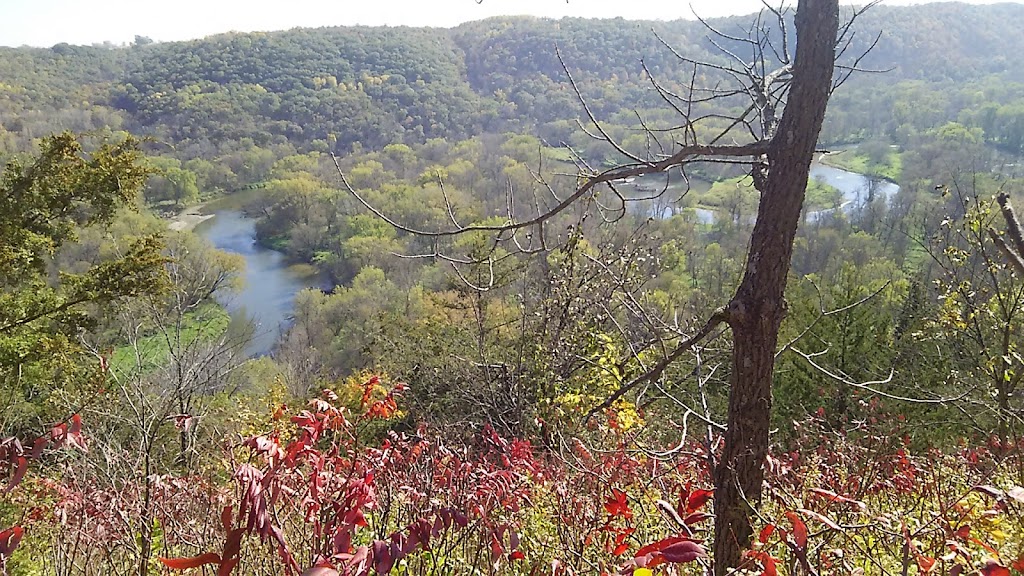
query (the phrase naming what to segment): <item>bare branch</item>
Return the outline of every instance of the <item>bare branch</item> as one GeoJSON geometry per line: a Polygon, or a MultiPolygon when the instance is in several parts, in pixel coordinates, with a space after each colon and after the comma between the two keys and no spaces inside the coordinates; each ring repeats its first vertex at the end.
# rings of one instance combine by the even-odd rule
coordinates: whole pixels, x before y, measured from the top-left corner
{"type": "Polygon", "coordinates": [[[710,335],[720,325],[728,322],[728,316],[725,308],[719,308],[712,315],[704,326],[690,337],[681,342],[666,356],[650,369],[634,378],[621,386],[603,402],[589,411],[583,421],[588,420],[596,414],[610,407],[621,397],[643,383],[658,380],[670,365],[687,351],[698,344],[710,335]]]}
{"type": "Polygon", "coordinates": [[[900,396],[879,390],[876,386],[891,383],[894,375],[894,370],[891,369],[888,376],[881,380],[862,382],[856,382],[845,375],[828,370],[815,361],[814,357],[825,353],[808,354],[792,346],[788,348],[800,356],[811,366],[824,375],[838,382],[855,388],[862,389],[874,394],[887,398],[904,402],[923,404],[945,404],[958,401],[968,396],[971,391],[969,390],[955,397],[943,397],[931,399],[900,396]]]}

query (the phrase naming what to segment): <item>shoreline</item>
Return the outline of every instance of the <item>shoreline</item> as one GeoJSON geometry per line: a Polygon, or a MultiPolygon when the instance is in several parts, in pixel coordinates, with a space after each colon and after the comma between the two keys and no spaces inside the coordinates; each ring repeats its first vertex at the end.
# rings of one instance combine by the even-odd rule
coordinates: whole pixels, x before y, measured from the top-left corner
{"type": "Polygon", "coordinates": [[[824,166],[841,170],[861,175],[867,177],[885,181],[899,186],[899,182],[888,176],[877,173],[872,171],[858,172],[844,165],[840,162],[830,162],[829,157],[849,151],[850,150],[832,150],[834,151],[821,152],[816,162],[824,166]]]}
{"type": "Polygon", "coordinates": [[[202,211],[205,207],[207,203],[203,202],[189,207],[169,219],[168,228],[173,231],[191,231],[199,224],[214,217],[214,214],[203,214],[202,211]]]}

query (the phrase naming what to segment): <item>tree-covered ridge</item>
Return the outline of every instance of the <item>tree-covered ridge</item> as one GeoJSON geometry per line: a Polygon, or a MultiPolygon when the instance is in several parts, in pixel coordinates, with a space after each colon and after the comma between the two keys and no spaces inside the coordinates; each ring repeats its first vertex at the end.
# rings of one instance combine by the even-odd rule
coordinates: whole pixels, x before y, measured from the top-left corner
{"type": "MultiPolygon", "coordinates": [[[[261,148],[286,142],[300,150],[380,149],[393,142],[418,143],[437,137],[458,140],[485,132],[526,129],[556,144],[568,137],[582,111],[556,54],[556,47],[597,117],[633,119],[632,110],[653,108],[660,103],[640,62],[670,89],[685,87],[691,71],[658,37],[680,54],[697,59],[717,58],[701,24],[692,20],[662,22],[504,17],[468,23],[452,29],[340,27],[261,33],[230,33],[187,42],[137,43],[123,48],[58,45],[51,48],[0,48],[0,149],[29,151],[33,139],[56,130],[127,129],[176,146],[172,154],[183,160],[239,150],[242,137],[261,148]]],[[[1022,80],[1015,56],[1024,51],[1024,8],[1019,5],[969,6],[952,3],[910,7],[879,7],[861,16],[849,53],[858,53],[882,33],[878,46],[862,64],[865,68],[893,69],[881,80],[888,85],[911,80],[923,82],[925,91],[944,91],[943,81],[976,81],[992,75],[1002,81],[1022,80]]],[[[852,81],[847,97],[872,100],[877,79],[867,76],[852,81]]],[[[749,26],[749,17],[712,20],[714,27],[733,33],[749,26]]],[[[826,138],[851,140],[851,133],[830,134],[826,138]]],[[[887,115],[889,111],[866,105],[872,115],[887,115]]],[[[1013,143],[1014,136],[1000,135],[998,140],[1013,143]]],[[[997,105],[1013,104],[999,97],[997,105]]]]}
{"type": "Polygon", "coordinates": [[[279,33],[227,34],[196,41],[142,46],[127,71],[126,79],[114,103],[148,129],[165,129],[173,140],[238,138],[242,133],[264,144],[276,136],[307,144],[319,140],[322,147],[335,138],[345,148],[358,141],[364,146],[379,148],[393,140],[417,140],[444,135],[465,135],[475,130],[488,111],[464,82],[463,64],[453,43],[444,30],[358,27],[344,28],[302,29],[279,33]]]}

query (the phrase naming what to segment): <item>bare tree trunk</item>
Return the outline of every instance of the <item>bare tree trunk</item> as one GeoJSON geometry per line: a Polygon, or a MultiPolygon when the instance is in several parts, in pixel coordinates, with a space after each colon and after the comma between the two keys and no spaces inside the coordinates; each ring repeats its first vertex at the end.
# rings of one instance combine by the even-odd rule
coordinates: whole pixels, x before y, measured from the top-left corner
{"type": "Polygon", "coordinates": [[[788,103],[769,147],[768,158],[769,173],[763,187],[743,280],[729,306],[728,316],[734,339],[732,378],[724,450],[716,471],[715,518],[715,575],[722,576],[743,563],[742,552],[749,547],[752,535],[749,506],[760,501],[764,476],[763,466],[767,455],[772,378],[779,328],[785,313],[784,295],[794,240],[804,199],[810,166],[831,90],[838,22],[838,0],[800,0],[795,21],[798,42],[788,103]]]}

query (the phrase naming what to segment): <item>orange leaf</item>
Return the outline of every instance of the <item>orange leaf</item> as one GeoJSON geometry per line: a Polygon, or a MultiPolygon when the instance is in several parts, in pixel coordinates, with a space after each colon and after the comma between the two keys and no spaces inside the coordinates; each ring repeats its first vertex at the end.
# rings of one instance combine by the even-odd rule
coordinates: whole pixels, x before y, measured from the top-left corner
{"type": "Polygon", "coordinates": [[[202,566],[208,564],[221,564],[221,557],[215,553],[207,553],[199,556],[187,558],[170,558],[158,557],[159,561],[169,568],[177,570],[182,570],[202,566]]]}
{"type": "Polygon", "coordinates": [[[976,538],[971,537],[967,540],[980,546],[984,549],[990,553],[994,555],[998,555],[998,551],[993,547],[987,544],[976,538]]]}
{"type": "Polygon", "coordinates": [[[285,404],[281,404],[272,414],[271,419],[275,421],[279,420],[284,414],[287,408],[285,404]]]}
{"type": "Polygon", "coordinates": [[[805,523],[800,518],[796,512],[789,511],[791,512],[786,512],[786,517],[789,519],[793,526],[793,531],[792,533],[794,542],[798,548],[804,549],[807,545],[808,533],[805,523]]]}

